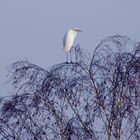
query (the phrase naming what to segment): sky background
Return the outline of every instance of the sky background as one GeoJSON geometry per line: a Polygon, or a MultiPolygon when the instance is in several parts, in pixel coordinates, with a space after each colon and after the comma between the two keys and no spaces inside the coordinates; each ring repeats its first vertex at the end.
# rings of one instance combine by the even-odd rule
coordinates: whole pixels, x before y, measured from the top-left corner
{"type": "Polygon", "coordinates": [[[79,43],[82,48],[90,52],[92,52],[94,49],[102,39],[108,36],[118,34],[122,35],[126,35],[135,41],[140,41],[140,0],[82,0],[29,0],[1,0],[0,3],[0,96],[5,96],[13,93],[10,87],[6,84],[7,79],[6,76],[8,67],[13,63],[20,60],[28,60],[28,61],[46,69],[51,66],[65,61],[65,56],[62,49],[63,48],[62,39],[63,41],[63,36],[67,29],[74,27],[80,28],[83,32],[78,35],[76,42],[79,43]]]}

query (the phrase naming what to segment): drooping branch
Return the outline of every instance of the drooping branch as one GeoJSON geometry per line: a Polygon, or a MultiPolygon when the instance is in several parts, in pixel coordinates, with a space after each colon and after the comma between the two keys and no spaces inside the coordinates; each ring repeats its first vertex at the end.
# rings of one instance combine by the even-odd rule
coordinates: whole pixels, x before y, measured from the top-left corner
{"type": "Polygon", "coordinates": [[[9,72],[12,84],[16,91],[16,94],[6,99],[2,99],[0,110],[0,119],[1,123],[0,128],[1,128],[0,133],[2,139],[19,139],[24,140],[26,136],[32,139],[60,139],[64,140],[71,139],[94,139],[92,140],[101,139],[116,140],[124,138],[132,138],[139,139],[140,137],[138,132],[140,128],[139,123],[140,116],[136,114],[140,113],[140,85],[139,87],[140,79],[140,43],[134,44],[134,49],[128,52],[127,47],[131,41],[127,37],[117,35],[104,38],[99,45],[95,48],[94,52],[91,56],[85,53],[78,45],[75,49],[75,55],[76,61],[68,64],[66,63],[57,64],[46,70],[26,61],[19,61],[13,64],[9,72]]]}

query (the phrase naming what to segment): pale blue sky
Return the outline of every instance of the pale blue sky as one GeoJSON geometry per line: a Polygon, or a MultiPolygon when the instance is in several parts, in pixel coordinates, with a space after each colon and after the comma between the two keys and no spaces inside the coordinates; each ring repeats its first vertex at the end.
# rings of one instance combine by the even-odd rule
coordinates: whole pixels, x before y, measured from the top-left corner
{"type": "Polygon", "coordinates": [[[31,62],[44,68],[47,68],[58,63],[65,61],[65,56],[62,50],[62,41],[64,33],[67,29],[72,27],[76,27],[80,28],[83,32],[78,35],[77,41],[81,47],[90,52],[94,49],[97,44],[105,37],[114,34],[127,35],[133,40],[140,41],[140,0],[75,0],[21,0],[1,0],[0,3],[0,90],[1,88],[0,96],[8,94],[11,89],[5,84],[7,71],[8,66],[14,62],[20,60],[27,60],[31,62]]]}

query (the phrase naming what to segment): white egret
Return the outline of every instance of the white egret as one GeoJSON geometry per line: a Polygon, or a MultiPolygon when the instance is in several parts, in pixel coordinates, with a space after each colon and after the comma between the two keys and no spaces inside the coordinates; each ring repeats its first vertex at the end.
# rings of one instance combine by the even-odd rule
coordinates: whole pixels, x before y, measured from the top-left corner
{"type": "Polygon", "coordinates": [[[65,54],[66,52],[66,60],[68,63],[68,52],[70,52],[71,61],[72,63],[71,50],[72,46],[73,48],[73,44],[78,32],[80,32],[82,31],[76,28],[72,29],[69,29],[65,34],[63,39],[63,43],[64,49],[63,47],[65,54]]]}

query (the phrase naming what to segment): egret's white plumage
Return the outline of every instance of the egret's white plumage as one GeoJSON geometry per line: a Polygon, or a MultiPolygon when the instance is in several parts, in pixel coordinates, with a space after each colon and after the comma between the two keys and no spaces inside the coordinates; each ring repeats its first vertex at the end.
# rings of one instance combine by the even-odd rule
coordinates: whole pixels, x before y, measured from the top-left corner
{"type": "Polygon", "coordinates": [[[68,53],[71,49],[73,46],[73,44],[78,32],[81,32],[81,30],[74,28],[76,29],[69,29],[65,34],[63,40],[63,44],[64,48],[63,48],[65,53],[68,53]]]}
{"type": "Polygon", "coordinates": [[[76,33],[81,31],[78,29],[69,29],[65,34],[63,40],[64,51],[65,53],[69,52],[73,45],[75,39],[77,35],[78,34],[76,33]]]}

